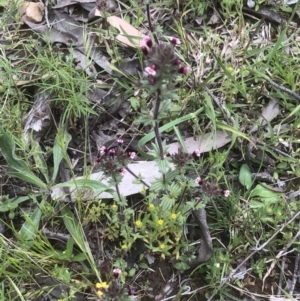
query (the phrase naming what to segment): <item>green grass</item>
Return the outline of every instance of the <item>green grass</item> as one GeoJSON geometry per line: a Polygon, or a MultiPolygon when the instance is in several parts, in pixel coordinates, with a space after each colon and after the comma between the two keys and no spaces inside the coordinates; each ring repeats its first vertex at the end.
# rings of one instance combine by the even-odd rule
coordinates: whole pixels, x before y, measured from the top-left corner
{"type": "MultiPolygon", "coordinates": [[[[149,254],[168,261],[172,258],[179,273],[189,277],[192,288],[204,300],[242,300],[237,292],[252,294],[244,278],[239,278],[232,272],[246,257],[250,278],[260,288],[263,280],[268,283],[268,273],[272,271],[272,282],[279,283],[281,269],[282,251],[295,250],[288,259],[293,260],[299,249],[297,240],[299,203],[296,198],[288,198],[289,193],[299,189],[300,165],[299,101],[292,95],[299,90],[299,31],[290,23],[278,25],[278,32],[262,24],[253,38],[249,36],[261,24],[242,15],[242,2],[226,0],[219,6],[225,26],[193,25],[200,13],[204,18],[212,13],[212,3],[191,1],[184,4],[167,2],[151,4],[151,8],[160,8],[152,21],[157,34],[166,29],[168,35],[179,36],[183,43],[176,50],[177,56],[192,67],[192,73],[175,79],[179,84],[178,90],[166,89],[163,95],[137,76],[116,77],[102,72],[97,74],[98,83],[83,70],[78,69],[70,48],[57,51],[50,42],[40,42],[35,34],[22,29],[8,30],[8,20],[2,12],[0,23],[13,44],[0,46],[1,55],[0,66],[0,117],[1,131],[0,135],[2,193],[0,201],[0,220],[7,229],[0,237],[0,300],[35,300],[58,291],[56,299],[73,300],[76,293],[81,293],[93,300],[99,300],[102,291],[97,291],[96,282],[108,282],[113,287],[113,281],[118,281],[118,300],[129,300],[127,289],[133,285],[140,295],[145,294],[134,281],[140,270],[148,270],[149,265],[143,252],[136,259],[137,264],[126,271],[126,254],[140,239],[147,246],[149,254]],[[156,161],[162,176],[152,182],[148,191],[144,188],[139,196],[124,197],[117,191],[111,200],[97,198],[93,194],[109,190],[103,183],[86,179],[95,169],[95,162],[89,162],[92,130],[88,125],[91,117],[105,114],[110,109],[90,102],[85,94],[94,85],[108,90],[114,85],[118,93],[126,96],[122,101],[127,103],[129,108],[119,124],[119,132],[130,138],[134,137],[142,154],[156,161]],[[171,172],[168,168],[170,161],[178,158],[163,158],[161,150],[166,154],[167,146],[160,144],[153,129],[157,127],[162,138],[171,137],[183,141],[186,136],[195,136],[225,130],[232,139],[230,143],[218,149],[203,153],[196,162],[184,157],[190,163],[171,172]],[[26,138],[23,132],[24,118],[33,105],[33,97],[37,92],[50,94],[53,126],[38,143],[26,138]],[[191,235],[185,235],[184,228],[198,229],[190,211],[205,208],[213,247],[213,255],[209,261],[189,270],[189,262],[197,256],[197,248],[191,235]],[[280,112],[262,128],[258,122],[261,113],[272,98],[280,105],[280,112]],[[73,180],[77,175],[74,147],[80,152],[83,180],[73,180]],[[180,18],[175,18],[168,28],[164,28],[164,18],[170,14],[170,7],[176,7],[180,18]],[[230,189],[231,195],[227,198],[211,196],[207,192],[222,188],[230,189]],[[60,180],[63,163],[68,166],[71,181],[64,185],[57,185],[69,179],[60,180]],[[211,187],[205,188],[200,202],[201,190],[194,180],[198,175],[211,187]],[[159,113],[155,115],[155,98],[160,95],[162,104],[159,113]],[[123,270],[119,279],[113,280],[112,269],[117,267],[123,270]],[[51,190],[61,189],[62,197],[58,199],[51,198],[51,190]],[[65,236],[51,239],[45,229],[65,236]],[[277,181],[286,183],[283,191],[278,190],[277,181]],[[144,147],[150,145],[154,151],[146,155],[144,147]],[[65,285],[69,290],[62,294],[59,285],[65,285]],[[258,130],[252,133],[248,131],[254,125],[259,125],[258,130]],[[266,173],[273,183],[263,178],[266,173]],[[280,85],[275,86],[269,79],[280,85]]],[[[112,64],[118,65],[135,53],[142,62],[142,54],[139,50],[127,49],[111,39],[117,30],[102,28],[94,21],[86,30],[96,32],[100,41],[105,41],[105,49],[112,64]]],[[[144,5],[131,1],[120,5],[124,18],[140,30],[147,22],[144,5]]],[[[119,187],[120,176],[114,171],[106,175],[112,188],[119,187]]],[[[288,15],[291,21],[298,7],[298,3],[288,15]]],[[[109,289],[105,292],[106,300],[114,300],[109,289]]],[[[13,4],[5,14],[15,15],[13,4]]],[[[142,277],[142,287],[152,286],[142,277]]],[[[274,8],[281,14],[284,4],[274,8]]],[[[179,300],[187,300],[191,295],[183,296],[179,300]]],[[[113,119],[121,119],[115,112],[113,119]]]]}

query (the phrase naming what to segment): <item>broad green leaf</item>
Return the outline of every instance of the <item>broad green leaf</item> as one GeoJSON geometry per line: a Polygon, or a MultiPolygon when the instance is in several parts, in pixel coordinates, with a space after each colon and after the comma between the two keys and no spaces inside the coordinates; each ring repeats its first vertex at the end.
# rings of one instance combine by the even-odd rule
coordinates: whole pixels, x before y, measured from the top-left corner
{"type": "Polygon", "coordinates": [[[68,145],[72,138],[70,134],[67,131],[66,127],[65,126],[62,128],[58,129],[53,148],[53,152],[54,168],[52,177],[52,181],[54,182],[57,176],[60,164],[66,153],[68,145]]]}
{"type": "Polygon", "coordinates": [[[239,179],[240,183],[248,189],[250,188],[252,183],[251,172],[249,166],[247,164],[243,164],[241,167],[239,174],[239,179]]]}
{"type": "Polygon", "coordinates": [[[30,241],[35,239],[37,231],[38,231],[43,208],[45,204],[45,199],[42,200],[42,201],[34,211],[29,215],[25,213],[24,212],[25,222],[20,229],[19,233],[23,240],[30,241]]]}
{"type": "Polygon", "coordinates": [[[13,210],[17,208],[19,204],[30,199],[30,196],[23,196],[21,197],[10,199],[4,202],[0,201],[0,212],[7,212],[13,210]]]}
{"type": "Polygon", "coordinates": [[[96,265],[88,243],[86,240],[85,235],[82,228],[77,219],[72,212],[67,206],[61,206],[61,212],[64,223],[68,231],[80,249],[86,256],[94,272],[97,276],[100,282],[100,275],[96,265]]]}
{"type": "Polygon", "coordinates": [[[236,129],[231,126],[228,125],[224,123],[218,122],[216,122],[216,124],[217,128],[227,131],[231,132],[236,135],[241,137],[247,140],[256,148],[256,147],[252,140],[248,138],[245,134],[236,129]]]}
{"type": "Polygon", "coordinates": [[[91,189],[96,193],[94,194],[99,194],[105,191],[113,192],[114,191],[107,186],[98,181],[94,180],[86,179],[74,179],[76,180],[71,180],[67,182],[61,183],[53,186],[52,188],[61,188],[65,187],[76,188],[86,188],[91,189]]]}
{"type": "Polygon", "coordinates": [[[36,141],[32,140],[31,143],[33,150],[33,155],[36,166],[43,175],[46,181],[46,183],[49,183],[49,180],[48,167],[43,155],[43,152],[41,148],[39,143],[36,141]]]}
{"type": "Polygon", "coordinates": [[[9,134],[2,131],[1,130],[0,137],[0,149],[8,165],[12,168],[18,172],[10,172],[9,174],[13,176],[17,177],[35,185],[41,188],[46,189],[47,185],[36,176],[35,175],[28,167],[25,162],[17,157],[15,153],[15,144],[13,140],[9,134]]]}
{"type": "Polygon", "coordinates": [[[255,197],[256,196],[262,198],[275,198],[281,195],[281,193],[279,192],[275,192],[269,189],[268,189],[260,184],[258,184],[251,192],[251,197],[255,197]]]}

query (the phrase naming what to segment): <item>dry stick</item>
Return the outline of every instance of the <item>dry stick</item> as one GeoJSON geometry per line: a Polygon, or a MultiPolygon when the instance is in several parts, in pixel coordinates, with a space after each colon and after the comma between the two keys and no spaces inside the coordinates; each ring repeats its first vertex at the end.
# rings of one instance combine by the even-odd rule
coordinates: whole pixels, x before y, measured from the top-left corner
{"type": "MultiPolygon", "coordinates": [[[[263,280],[262,291],[264,288],[264,283],[266,279],[270,274],[271,272],[274,268],[277,261],[281,256],[284,256],[290,252],[287,252],[287,250],[292,246],[299,236],[300,235],[300,231],[298,231],[292,240],[287,244],[285,248],[278,253],[275,258],[272,262],[268,270],[263,278],[263,280]]],[[[284,265],[281,266],[284,268],[284,265]]],[[[281,288],[281,285],[280,286],[281,288]]]]}
{"type": "MultiPolygon", "coordinates": [[[[257,249],[255,250],[249,255],[230,273],[228,277],[223,278],[223,279],[221,282],[219,289],[224,286],[225,283],[229,281],[240,268],[252,257],[259,251],[260,251],[266,247],[275,236],[279,233],[288,225],[293,221],[300,215],[300,211],[299,211],[286,223],[282,225],[280,229],[279,229],[263,244],[257,249]]],[[[215,297],[216,293],[215,293],[206,301],[210,301],[215,297]]]]}
{"type": "Polygon", "coordinates": [[[284,258],[281,264],[281,270],[278,284],[277,297],[280,297],[281,296],[281,292],[282,288],[283,278],[285,266],[285,261],[284,258]]]}
{"type": "Polygon", "coordinates": [[[300,101],[300,95],[293,91],[285,87],[278,84],[270,79],[267,79],[268,82],[273,86],[277,88],[282,91],[286,92],[287,93],[296,99],[300,101]]]}
{"type": "Polygon", "coordinates": [[[159,44],[159,42],[157,36],[154,32],[154,31],[151,20],[150,11],[150,7],[148,2],[146,5],[147,16],[149,27],[150,32],[153,34],[154,39],[157,44],[159,44]]]}
{"type": "MultiPolygon", "coordinates": [[[[293,276],[291,287],[289,293],[290,294],[292,294],[294,290],[296,283],[300,276],[300,269],[299,265],[300,257],[300,253],[298,252],[296,257],[293,276]]],[[[297,239],[298,241],[299,243],[299,239],[297,239]]],[[[300,222],[299,225],[300,227],[300,222]]]]}
{"type": "Polygon", "coordinates": [[[233,117],[230,116],[230,114],[226,108],[222,105],[217,97],[206,87],[204,87],[204,89],[209,95],[213,100],[215,103],[220,109],[224,116],[230,124],[234,125],[235,122],[233,117]]]}

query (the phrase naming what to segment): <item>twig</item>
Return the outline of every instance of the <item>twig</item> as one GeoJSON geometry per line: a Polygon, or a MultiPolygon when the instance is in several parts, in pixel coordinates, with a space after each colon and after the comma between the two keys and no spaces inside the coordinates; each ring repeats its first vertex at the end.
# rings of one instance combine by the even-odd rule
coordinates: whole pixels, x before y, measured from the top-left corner
{"type": "Polygon", "coordinates": [[[278,84],[270,79],[267,79],[267,80],[270,84],[276,88],[277,88],[282,91],[285,92],[290,95],[296,99],[300,101],[300,95],[293,91],[283,86],[278,84]]]}
{"type": "Polygon", "coordinates": [[[283,278],[285,266],[285,262],[284,257],[281,264],[281,270],[278,284],[277,297],[280,297],[281,296],[281,292],[282,288],[283,278]]]}
{"type": "Polygon", "coordinates": [[[45,18],[47,25],[48,29],[49,28],[51,27],[49,22],[48,15],[48,0],[46,0],[45,3],[44,7],[45,9],[45,18]]]}
{"type": "Polygon", "coordinates": [[[235,122],[233,117],[230,116],[230,114],[226,108],[222,105],[217,97],[206,87],[204,87],[204,90],[208,93],[215,103],[219,108],[224,116],[227,120],[227,121],[233,125],[234,125],[235,122]]]}
{"type": "Polygon", "coordinates": [[[42,228],[41,231],[41,233],[45,235],[47,237],[51,239],[55,239],[64,241],[68,241],[71,236],[68,234],[62,233],[58,233],[51,231],[46,228],[42,228]]]}
{"type": "MultiPolygon", "coordinates": [[[[289,294],[293,294],[293,293],[296,283],[300,276],[300,268],[299,264],[300,260],[300,253],[298,252],[296,256],[294,270],[292,282],[291,287],[289,293],[289,294]]],[[[299,238],[296,240],[299,241],[299,238]]]]}

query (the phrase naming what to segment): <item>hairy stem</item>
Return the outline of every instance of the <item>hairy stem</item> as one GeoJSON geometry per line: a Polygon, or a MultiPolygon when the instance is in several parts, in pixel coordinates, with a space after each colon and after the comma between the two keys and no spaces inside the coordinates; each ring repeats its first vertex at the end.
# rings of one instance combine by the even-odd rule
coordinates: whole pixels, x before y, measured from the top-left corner
{"type": "Polygon", "coordinates": [[[151,20],[150,11],[150,6],[148,2],[146,5],[147,16],[149,27],[149,29],[153,35],[154,39],[157,44],[159,44],[159,42],[157,36],[154,32],[154,31],[151,20]]]}
{"type": "MultiPolygon", "coordinates": [[[[159,106],[160,108],[161,100],[160,96],[161,92],[160,89],[158,89],[156,97],[155,105],[153,114],[155,123],[154,126],[154,130],[160,153],[160,159],[163,160],[164,160],[164,154],[162,141],[161,136],[159,132],[159,122],[157,118],[158,118],[159,106]]],[[[163,172],[163,181],[165,184],[165,175],[163,172]]]]}
{"type": "Polygon", "coordinates": [[[137,178],[139,177],[132,171],[127,167],[124,168],[137,179],[140,179],[138,180],[143,184],[149,189],[150,187],[148,184],[141,179],[137,178]]]}
{"type": "Polygon", "coordinates": [[[157,120],[159,108],[161,103],[160,95],[161,91],[159,90],[158,89],[157,93],[154,110],[154,112],[153,114],[155,123],[154,128],[156,139],[159,147],[161,160],[164,160],[164,155],[162,141],[159,131],[159,121],[157,120]]]}

